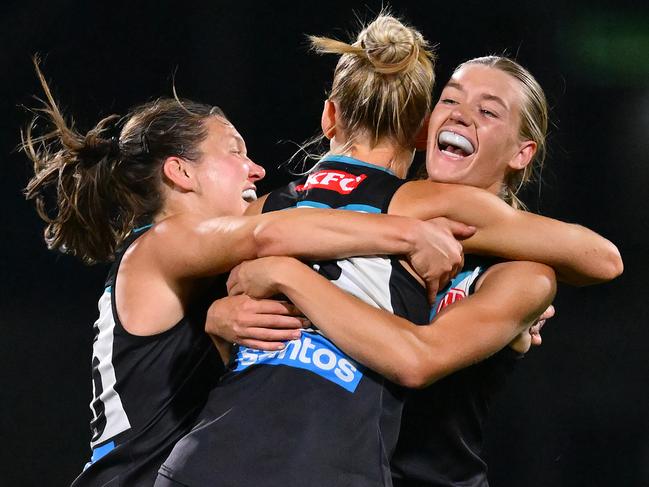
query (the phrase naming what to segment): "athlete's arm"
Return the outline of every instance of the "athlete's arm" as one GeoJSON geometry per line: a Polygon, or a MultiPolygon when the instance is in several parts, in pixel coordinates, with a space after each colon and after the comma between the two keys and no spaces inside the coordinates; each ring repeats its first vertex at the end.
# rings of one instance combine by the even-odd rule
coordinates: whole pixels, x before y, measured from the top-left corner
{"type": "Polygon", "coordinates": [[[554,273],[548,266],[531,262],[509,262],[495,265],[487,271],[481,279],[474,294],[447,308],[437,316],[429,326],[417,326],[386,311],[372,307],[349,295],[303,264],[293,259],[281,258],[270,258],[245,263],[236,268],[229,283],[232,292],[244,292],[255,297],[282,292],[339,347],[353,358],[395,382],[408,387],[423,387],[457,370],[482,360],[506,346],[513,338],[530,326],[552,301],[556,288],[554,273]]]}
{"type": "Polygon", "coordinates": [[[610,241],[582,226],[563,222],[522,211],[515,210],[495,196],[483,190],[466,186],[437,183],[426,181],[413,181],[402,186],[395,194],[389,208],[389,213],[424,219],[443,216],[477,227],[477,234],[463,242],[465,252],[500,256],[508,259],[536,261],[549,265],[556,270],[559,279],[574,285],[586,285],[613,279],[622,273],[623,265],[618,249],[610,241]]]}
{"type": "MultiPolygon", "coordinates": [[[[225,217],[205,219],[197,215],[181,215],[169,218],[157,224],[132,247],[147,247],[147,254],[151,255],[159,267],[166,270],[165,274],[179,279],[205,277],[226,272],[242,261],[270,255],[284,255],[313,260],[340,258],[358,255],[402,254],[411,257],[418,252],[431,254],[429,260],[441,260],[448,257],[455,266],[461,261],[461,247],[453,243],[451,232],[440,230],[440,225],[407,217],[349,212],[315,209],[294,209],[248,217],[225,217]],[[436,249],[431,250],[441,238],[450,243],[441,252],[436,249]]],[[[472,231],[459,223],[456,227],[459,236],[470,235],[472,231]]]]}
{"type": "MultiPolygon", "coordinates": [[[[431,297],[436,289],[440,278],[446,278],[462,265],[462,247],[453,237],[452,231],[434,222],[426,222],[406,217],[348,212],[343,219],[340,210],[295,209],[252,216],[209,218],[196,214],[182,214],[170,217],[156,224],[133,243],[125,254],[121,264],[115,289],[121,321],[130,334],[150,335],[169,329],[182,317],[204,278],[226,272],[242,261],[268,255],[287,255],[311,259],[326,259],[368,254],[405,254],[416,270],[424,277],[431,297]]],[[[460,235],[469,236],[473,231],[456,222],[455,227],[460,235]]]]}

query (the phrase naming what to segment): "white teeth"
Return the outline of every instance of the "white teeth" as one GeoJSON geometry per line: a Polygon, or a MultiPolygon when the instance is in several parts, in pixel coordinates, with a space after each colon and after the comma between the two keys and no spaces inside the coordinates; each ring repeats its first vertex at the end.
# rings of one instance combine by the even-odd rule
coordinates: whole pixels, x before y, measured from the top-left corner
{"type": "Polygon", "coordinates": [[[247,189],[242,192],[242,197],[245,201],[249,203],[255,201],[257,198],[256,191],[253,189],[247,189]]]}
{"type": "Polygon", "coordinates": [[[439,145],[443,147],[450,145],[459,148],[465,152],[469,155],[473,154],[475,150],[471,142],[465,137],[461,135],[454,132],[448,131],[441,131],[438,137],[438,141],[439,145]]]}

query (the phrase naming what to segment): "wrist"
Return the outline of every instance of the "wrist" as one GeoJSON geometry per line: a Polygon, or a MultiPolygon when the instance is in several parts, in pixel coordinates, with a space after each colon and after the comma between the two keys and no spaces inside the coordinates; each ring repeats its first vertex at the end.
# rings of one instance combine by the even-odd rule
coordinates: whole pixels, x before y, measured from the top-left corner
{"type": "Polygon", "coordinates": [[[403,228],[400,234],[404,248],[402,255],[410,256],[416,252],[418,248],[418,237],[421,232],[421,226],[425,224],[421,220],[410,218],[405,218],[403,228]]]}
{"type": "Polygon", "coordinates": [[[277,258],[273,265],[270,273],[276,294],[283,294],[288,295],[296,283],[299,282],[299,273],[302,267],[307,267],[295,258],[277,258]]]}

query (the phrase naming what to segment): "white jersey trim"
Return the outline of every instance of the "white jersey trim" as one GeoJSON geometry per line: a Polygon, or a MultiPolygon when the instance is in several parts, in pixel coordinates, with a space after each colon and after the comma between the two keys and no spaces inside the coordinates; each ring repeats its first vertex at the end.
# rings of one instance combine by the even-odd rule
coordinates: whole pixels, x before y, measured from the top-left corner
{"type": "Polygon", "coordinates": [[[95,324],[98,330],[97,336],[93,346],[93,361],[98,360],[97,370],[99,374],[103,390],[98,398],[94,380],[93,382],[93,399],[90,406],[93,417],[91,424],[95,424],[97,420],[97,412],[93,406],[98,401],[104,404],[105,426],[99,437],[95,438],[97,432],[93,432],[91,443],[92,448],[131,428],[131,426],[120,396],[115,389],[116,382],[116,375],[112,359],[114,338],[115,322],[112,309],[111,294],[111,289],[107,288],[99,300],[99,317],[95,324]]]}

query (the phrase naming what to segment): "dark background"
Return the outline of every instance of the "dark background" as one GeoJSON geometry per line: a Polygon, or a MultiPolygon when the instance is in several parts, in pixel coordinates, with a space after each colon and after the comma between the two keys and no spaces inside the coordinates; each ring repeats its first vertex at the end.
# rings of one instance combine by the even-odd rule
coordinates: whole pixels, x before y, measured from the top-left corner
{"type": "MultiPolygon", "coordinates": [[[[304,33],[343,37],[358,27],[355,18],[371,19],[381,5],[379,1],[357,2],[197,2],[140,1],[82,2],[60,1],[4,2],[0,7],[0,84],[1,222],[0,302],[0,485],[57,486],[68,484],[88,460],[91,332],[106,267],[88,268],[69,257],[47,252],[41,238],[42,224],[20,194],[30,173],[25,157],[14,150],[19,141],[19,129],[31,118],[19,105],[35,106],[32,95],[40,94],[29,56],[42,53],[44,70],[60,102],[84,130],[109,113],[123,113],[133,105],[160,95],[171,95],[172,72],[180,95],[222,106],[248,142],[250,156],[267,168],[269,175],[260,187],[267,191],[288,180],[287,172],[277,168],[294,152],[294,145],[279,140],[303,141],[316,133],[322,103],[335,60],[308,54],[304,33]]],[[[525,197],[532,209],[553,217],[585,224],[617,243],[627,266],[624,275],[612,283],[590,288],[561,288],[556,301],[557,315],[544,330],[544,345],[528,356],[494,406],[487,439],[493,487],[604,486],[649,486],[649,386],[647,287],[645,283],[648,244],[649,122],[649,8],[646,3],[543,2],[392,2],[395,11],[418,27],[439,48],[438,81],[442,85],[456,64],[468,58],[507,50],[536,75],[548,93],[553,123],[543,187],[533,186],[525,197]]]]}

